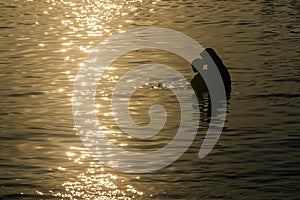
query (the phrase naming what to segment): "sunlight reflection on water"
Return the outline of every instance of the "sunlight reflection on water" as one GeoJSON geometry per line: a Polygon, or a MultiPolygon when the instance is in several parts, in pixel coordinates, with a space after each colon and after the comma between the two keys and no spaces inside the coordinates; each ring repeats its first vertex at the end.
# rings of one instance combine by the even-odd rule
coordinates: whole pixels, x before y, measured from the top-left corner
{"type": "MultiPolygon", "coordinates": [[[[97,161],[90,161],[86,170],[86,171],[67,181],[61,185],[65,188],[65,192],[52,193],[54,196],[63,198],[78,199],[99,199],[108,200],[112,199],[129,200],[143,195],[143,192],[138,191],[131,185],[126,184],[126,181],[117,175],[105,172],[105,170],[102,165],[97,164],[97,161]]],[[[85,148],[71,147],[70,149],[71,151],[67,153],[69,160],[81,165],[84,164],[85,160],[90,158],[90,153],[86,152],[85,148]],[[77,154],[80,154],[79,158],[77,154]]],[[[59,167],[63,171],[67,169],[59,167]]]]}

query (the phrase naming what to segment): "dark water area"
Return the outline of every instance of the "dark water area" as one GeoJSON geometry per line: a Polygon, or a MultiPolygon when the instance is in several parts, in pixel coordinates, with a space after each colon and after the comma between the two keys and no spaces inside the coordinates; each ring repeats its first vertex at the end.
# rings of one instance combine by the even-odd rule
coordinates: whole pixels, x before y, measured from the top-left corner
{"type": "MultiPolygon", "coordinates": [[[[300,77],[300,2],[295,0],[256,1],[252,0],[233,1],[201,0],[155,0],[151,1],[135,0],[130,1],[118,0],[95,1],[91,0],[47,0],[43,1],[31,0],[1,0],[0,5],[1,10],[0,111],[1,163],[0,180],[0,199],[151,199],[160,200],[183,199],[300,199],[300,129],[299,125],[300,95],[299,83],[300,77]],[[224,130],[217,144],[209,155],[202,159],[197,156],[208,124],[207,115],[207,98],[203,98],[199,132],[194,142],[181,158],[167,167],[147,174],[126,174],[98,163],[86,149],[80,139],[74,123],[71,102],[75,78],[81,64],[88,55],[90,51],[106,38],[123,31],[144,26],[163,27],[179,31],[189,36],[205,47],[213,47],[229,70],[232,81],[232,88],[224,130]]],[[[118,146],[130,150],[152,151],[167,144],[175,134],[180,120],[178,100],[170,90],[150,85],[138,89],[132,97],[130,107],[133,119],[138,123],[145,124],[149,123],[148,111],[150,106],[156,103],[164,105],[168,115],[168,119],[162,132],[149,141],[138,141],[125,137],[116,126],[111,109],[111,96],[114,86],[122,75],[133,66],[151,62],[162,63],[173,67],[189,80],[193,79],[194,73],[188,63],[178,56],[161,50],[146,49],[127,53],[114,62],[106,72],[99,83],[95,103],[98,112],[97,116],[105,131],[118,146]]]]}

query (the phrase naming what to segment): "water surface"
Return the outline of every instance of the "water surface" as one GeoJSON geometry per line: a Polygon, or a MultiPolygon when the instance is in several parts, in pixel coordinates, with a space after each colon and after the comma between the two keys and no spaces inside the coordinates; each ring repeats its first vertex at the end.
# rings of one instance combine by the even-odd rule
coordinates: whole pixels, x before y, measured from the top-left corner
{"type": "MultiPolygon", "coordinates": [[[[299,111],[300,93],[299,88],[300,64],[300,4],[297,0],[252,1],[248,0],[236,1],[197,0],[183,1],[174,1],[156,0],[150,1],[134,0],[130,1],[116,0],[97,1],[89,0],[32,1],[18,0],[14,1],[4,0],[0,2],[1,10],[1,70],[0,87],[1,186],[0,191],[2,199],[204,199],[300,199],[300,179],[300,146],[299,111]],[[212,152],[205,159],[198,160],[197,153],[207,126],[205,115],[207,111],[207,99],[202,101],[202,119],[200,123],[199,133],[194,143],[180,159],[164,169],[148,174],[125,174],[99,164],[92,157],[82,144],[74,125],[71,100],[74,81],[80,65],[97,44],[112,35],[126,30],[143,26],[155,26],[173,29],[187,34],[205,47],[213,47],[221,57],[231,73],[233,83],[226,124],[222,136],[212,152]]],[[[115,125],[110,108],[111,91],[121,75],[133,66],[153,62],[167,64],[182,73],[190,81],[194,75],[187,62],[175,55],[159,50],[142,50],[126,54],[113,63],[99,84],[96,102],[99,110],[98,117],[106,131],[116,143],[126,149],[148,151],[152,151],[163,146],[171,140],[178,127],[179,119],[179,105],[174,95],[166,88],[144,87],[137,90],[131,102],[131,109],[134,121],[141,124],[149,123],[147,112],[151,105],[157,103],[165,105],[169,117],[162,133],[148,141],[132,140],[125,137],[115,125]]]]}

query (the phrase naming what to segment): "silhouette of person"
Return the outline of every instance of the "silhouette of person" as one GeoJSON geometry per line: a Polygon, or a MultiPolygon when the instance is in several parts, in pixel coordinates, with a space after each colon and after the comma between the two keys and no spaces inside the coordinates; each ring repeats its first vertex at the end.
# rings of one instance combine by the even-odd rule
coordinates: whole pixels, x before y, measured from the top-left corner
{"type": "MultiPolygon", "coordinates": [[[[200,121],[205,121],[209,123],[211,115],[211,103],[208,88],[204,80],[201,75],[192,64],[192,68],[193,70],[196,74],[191,81],[191,85],[194,90],[198,100],[200,112],[202,116],[200,121]]],[[[230,98],[231,88],[231,78],[228,70],[224,64],[223,63],[221,59],[212,48],[206,48],[200,55],[201,57],[205,59],[205,56],[209,55],[214,62],[218,69],[221,75],[225,89],[227,100],[231,99],[230,98]]]]}
{"type": "MultiPolygon", "coordinates": [[[[201,57],[205,57],[205,53],[207,53],[209,55],[216,65],[221,75],[225,89],[227,98],[228,99],[230,98],[231,88],[231,78],[228,70],[224,64],[223,63],[221,59],[212,48],[206,48],[200,55],[201,57]]],[[[202,97],[204,93],[208,93],[208,89],[206,84],[201,75],[192,64],[192,68],[193,70],[196,74],[191,81],[191,85],[195,92],[197,96],[197,97],[202,99],[204,97],[202,97]]]]}

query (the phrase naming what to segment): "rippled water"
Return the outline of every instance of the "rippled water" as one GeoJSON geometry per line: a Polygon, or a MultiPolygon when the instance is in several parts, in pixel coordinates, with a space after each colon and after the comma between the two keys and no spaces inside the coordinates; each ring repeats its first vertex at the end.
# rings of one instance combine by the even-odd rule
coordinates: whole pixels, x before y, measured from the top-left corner
{"type": "MultiPolygon", "coordinates": [[[[177,199],[300,199],[300,171],[299,103],[300,53],[300,3],[296,0],[255,1],[251,0],[233,1],[201,0],[177,1],[107,0],[103,1],[85,0],[47,0],[43,1],[31,0],[4,0],[0,2],[1,10],[1,70],[0,87],[1,181],[0,193],[2,199],[177,199]],[[202,116],[199,133],[193,144],[180,159],[164,169],[148,174],[127,174],[116,171],[100,164],[92,158],[82,144],[74,126],[71,101],[74,80],[80,64],[97,44],[112,35],[123,31],[142,26],[155,26],[169,28],[185,33],[206,47],[211,47],[216,50],[230,71],[232,79],[232,90],[225,128],[217,145],[211,153],[200,161],[197,156],[207,125],[205,114],[207,107],[206,99],[202,103],[202,116]]],[[[164,104],[168,114],[168,119],[162,133],[148,141],[143,141],[125,138],[115,125],[110,106],[111,93],[117,81],[130,67],[152,62],[167,64],[182,73],[190,81],[194,75],[188,64],[178,56],[159,50],[141,50],[126,54],[113,63],[99,84],[96,101],[99,112],[98,117],[107,133],[116,144],[128,150],[152,151],[165,145],[171,140],[178,127],[180,109],[174,94],[167,89],[149,85],[138,89],[132,99],[130,108],[135,122],[142,124],[150,123],[147,113],[150,106],[155,103],[164,104]]]]}

